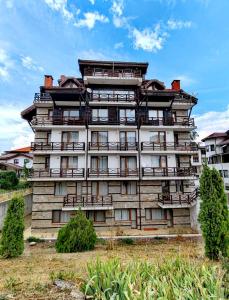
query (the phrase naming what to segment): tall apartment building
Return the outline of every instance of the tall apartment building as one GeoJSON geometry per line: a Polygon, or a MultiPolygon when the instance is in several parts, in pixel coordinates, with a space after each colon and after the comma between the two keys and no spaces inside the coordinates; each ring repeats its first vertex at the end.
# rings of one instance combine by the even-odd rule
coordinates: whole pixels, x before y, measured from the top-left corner
{"type": "Polygon", "coordinates": [[[191,226],[192,215],[195,210],[197,195],[194,181],[197,169],[192,164],[192,156],[198,153],[198,146],[191,141],[190,134],[195,127],[193,118],[191,116],[192,107],[197,103],[197,99],[181,89],[179,80],[173,80],[171,88],[166,88],[163,82],[155,79],[145,80],[148,63],[79,60],[79,67],[82,77],[80,78],[61,76],[56,87],[51,76],[45,75],[44,86],[40,86],[40,93],[35,94],[34,104],[22,112],[22,117],[28,121],[35,132],[35,140],[32,146],[34,157],[34,168],[30,178],[33,183],[32,233],[55,232],[74,215],[75,211],[81,207],[87,217],[93,220],[96,229],[105,229],[118,227],[148,230],[159,227],[191,226]]]}
{"type": "Polygon", "coordinates": [[[208,165],[217,169],[220,173],[223,179],[225,187],[225,191],[228,195],[228,201],[229,199],[229,130],[225,132],[215,132],[211,134],[203,139],[201,140],[204,142],[206,151],[206,157],[208,165]]]}

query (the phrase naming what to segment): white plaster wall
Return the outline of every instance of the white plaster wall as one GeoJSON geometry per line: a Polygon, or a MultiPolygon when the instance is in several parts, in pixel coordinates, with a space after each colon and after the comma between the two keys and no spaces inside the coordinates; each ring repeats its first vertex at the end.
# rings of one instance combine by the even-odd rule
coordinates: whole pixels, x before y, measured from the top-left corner
{"type": "Polygon", "coordinates": [[[33,160],[24,156],[17,156],[15,157],[4,161],[7,163],[14,164],[14,159],[18,159],[19,161],[20,162],[17,164],[15,164],[21,167],[24,167],[24,160],[27,159],[30,161],[26,164],[27,168],[32,168],[33,164],[33,160]]]}

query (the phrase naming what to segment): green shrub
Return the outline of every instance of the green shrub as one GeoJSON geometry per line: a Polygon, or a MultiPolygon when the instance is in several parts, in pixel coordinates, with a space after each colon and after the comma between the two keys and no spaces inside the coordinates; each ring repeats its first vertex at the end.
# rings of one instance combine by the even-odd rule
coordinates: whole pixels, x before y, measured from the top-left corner
{"type": "Polygon", "coordinates": [[[0,188],[3,189],[9,190],[15,188],[17,185],[19,181],[15,172],[13,171],[1,171],[0,174],[0,188]]]}
{"type": "Polygon", "coordinates": [[[56,244],[55,245],[57,252],[63,253],[78,252],[90,250],[94,249],[97,237],[94,229],[92,221],[87,219],[84,213],[81,210],[77,212],[75,217],[71,218],[68,224],[67,224],[59,230],[56,244]]]}
{"type": "Polygon", "coordinates": [[[229,230],[229,214],[227,204],[227,199],[226,195],[224,191],[224,186],[223,181],[219,173],[216,169],[210,169],[205,163],[203,170],[200,180],[200,196],[201,200],[200,209],[199,219],[201,226],[203,237],[205,244],[205,253],[208,258],[213,259],[218,259],[220,255],[225,257],[228,255],[229,239],[228,228],[229,230]]]}
{"type": "Polygon", "coordinates": [[[133,245],[134,244],[134,240],[131,238],[124,238],[120,240],[122,243],[123,244],[129,245],[133,245]]]}
{"type": "Polygon", "coordinates": [[[27,238],[27,242],[30,242],[28,243],[33,242],[40,243],[45,242],[45,240],[32,236],[31,236],[27,238]]]}
{"type": "Polygon", "coordinates": [[[9,204],[2,231],[2,235],[0,243],[0,254],[5,258],[17,257],[23,253],[24,247],[23,233],[24,229],[24,198],[20,195],[15,195],[12,199],[9,204]]]}
{"type": "Polygon", "coordinates": [[[223,277],[223,273],[220,266],[214,266],[207,264],[182,259],[178,257],[174,258],[170,258],[159,264],[154,264],[143,262],[131,262],[127,264],[122,264],[120,260],[109,260],[105,262],[98,261],[88,265],[88,277],[86,281],[82,286],[82,290],[88,298],[105,300],[112,299],[132,300],[153,299],[169,299],[195,300],[224,299],[223,277]]]}

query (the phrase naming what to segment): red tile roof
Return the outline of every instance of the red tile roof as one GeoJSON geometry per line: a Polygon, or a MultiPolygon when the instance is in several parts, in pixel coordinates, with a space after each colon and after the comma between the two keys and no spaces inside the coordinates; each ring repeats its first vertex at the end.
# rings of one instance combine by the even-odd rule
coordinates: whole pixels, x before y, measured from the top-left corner
{"type": "Polygon", "coordinates": [[[20,148],[8,151],[5,152],[9,153],[29,153],[31,151],[31,147],[29,146],[21,148],[20,148]]]}
{"type": "Polygon", "coordinates": [[[227,137],[228,136],[227,133],[221,132],[215,132],[211,134],[203,139],[201,140],[204,142],[206,140],[219,137],[227,137]]]}

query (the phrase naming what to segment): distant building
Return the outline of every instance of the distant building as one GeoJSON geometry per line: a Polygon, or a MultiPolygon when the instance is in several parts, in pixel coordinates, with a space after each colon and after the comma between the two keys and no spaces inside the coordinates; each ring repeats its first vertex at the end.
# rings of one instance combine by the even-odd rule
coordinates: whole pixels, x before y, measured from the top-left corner
{"type": "Polygon", "coordinates": [[[225,187],[225,190],[228,195],[228,200],[229,198],[229,130],[225,132],[216,132],[211,134],[203,139],[201,140],[205,143],[206,155],[207,162],[209,166],[214,167],[219,171],[223,179],[225,187]]]}
{"type": "Polygon", "coordinates": [[[31,169],[33,165],[33,154],[30,153],[31,149],[31,147],[23,147],[25,148],[21,148],[13,150],[5,151],[0,157],[0,170],[14,170],[19,176],[21,172],[25,164],[27,168],[31,169]]]}

